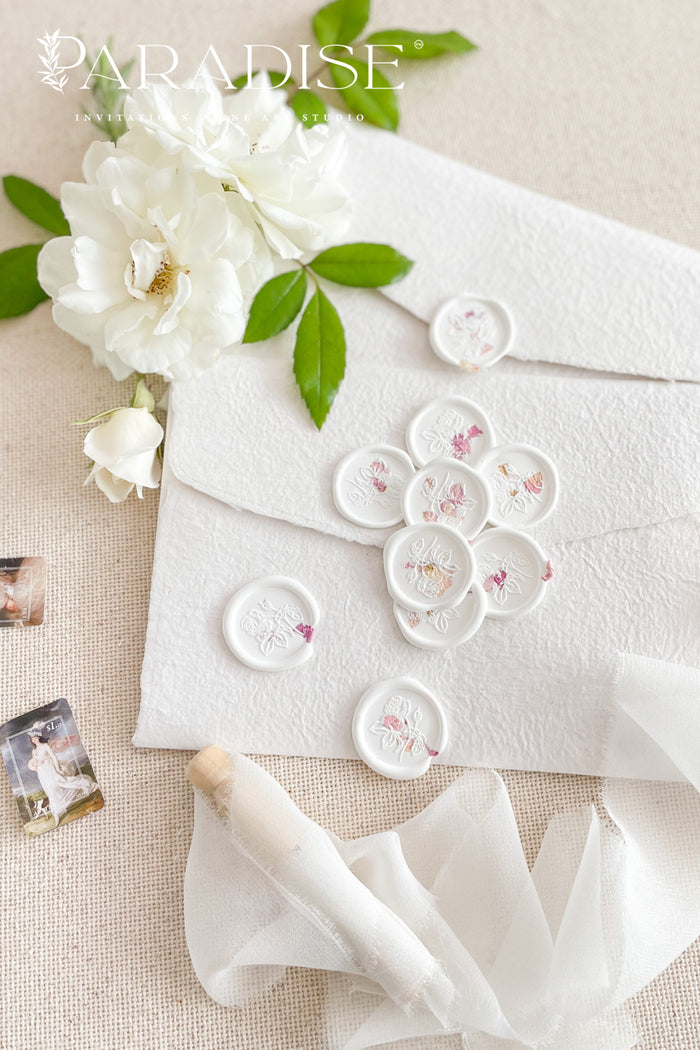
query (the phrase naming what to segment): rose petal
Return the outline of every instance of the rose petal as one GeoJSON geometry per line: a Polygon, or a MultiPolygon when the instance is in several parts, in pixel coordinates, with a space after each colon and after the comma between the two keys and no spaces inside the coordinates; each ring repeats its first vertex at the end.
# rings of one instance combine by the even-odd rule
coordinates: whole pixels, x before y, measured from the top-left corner
{"type": "Polygon", "coordinates": [[[72,255],[72,237],[57,237],[48,241],[40,251],[37,261],[37,274],[39,282],[46,293],[53,298],[57,298],[62,288],[75,282],[76,273],[72,255]]]}
{"type": "Polygon", "coordinates": [[[146,293],[150,287],[156,275],[163,268],[166,245],[161,241],[154,243],[144,239],[137,239],[131,243],[129,250],[133,271],[130,282],[127,278],[126,284],[129,291],[136,290],[142,293],[146,293]]]}
{"type": "Polygon", "coordinates": [[[118,503],[123,502],[134,488],[134,484],[116,477],[106,468],[99,468],[91,473],[91,478],[95,480],[97,486],[107,497],[113,503],[118,503]]]}
{"type": "Polygon", "coordinates": [[[175,293],[170,305],[161,316],[153,330],[155,336],[172,332],[178,326],[178,315],[190,298],[192,289],[192,284],[188,275],[182,272],[177,275],[175,286],[175,293]]]}
{"type": "Polygon", "coordinates": [[[101,466],[113,467],[126,456],[154,451],[160,444],[164,435],[163,429],[153,415],[145,408],[123,408],[114,412],[107,421],[97,426],[86,435],[84,442],[84,451],[87,456],[101,466]]]}

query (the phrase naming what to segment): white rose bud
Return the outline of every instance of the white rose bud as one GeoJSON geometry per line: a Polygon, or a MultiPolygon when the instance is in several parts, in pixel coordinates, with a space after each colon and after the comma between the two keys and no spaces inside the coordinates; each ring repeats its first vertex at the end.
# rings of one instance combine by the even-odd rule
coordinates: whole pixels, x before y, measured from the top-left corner
{"type": "Polygon", "coordinates": [[[146,407],[124,407],[114,411],[106,422],[100,424],[88,433],[84,442],[84,453],[95,463],[86,483],[94,479],[99,489],[114,503],[123,502],[135,487],[139,498],[143,497],[143,488],[157,488],[161,477],[161,467],[157,455],[157,450],[164,436],[163,428],[146,407]]]}

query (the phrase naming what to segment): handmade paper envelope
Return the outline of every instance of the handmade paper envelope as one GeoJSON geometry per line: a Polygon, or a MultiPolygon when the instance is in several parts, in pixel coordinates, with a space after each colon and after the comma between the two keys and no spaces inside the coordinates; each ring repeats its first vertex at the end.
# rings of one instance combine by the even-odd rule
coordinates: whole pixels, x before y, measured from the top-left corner
{"type": "MultiPolygon", "coordinates": [[[[508,302],[519,330],[515,354],[577,367],[556,368],[504,359],[490,372],[467,375],[440,362],[429,350],[425,323],[377,292],[333,289],[349,343],[347,376],[324,428],[316,432],[294,387],[290,334],[226,360],[194,383],[173,387],[142,686],[142,707],[135,738],[137,745],[194,748],[213,742],[233,744],[244,751],[354,758],[350,727],[353,710],[363,692],[376,680],[409,675],[432,689],[446,707],[451,741],[438,762],[592,773],[604,772],[618,654],[632,653],[674,663],[700,664],[696,559],[700,489],[697,467],[699,389],[693,382],[700,305],[687,301],[700,273],[696,254],[492,179],[385,135],[353,136],[348,172],[360,215],[349,239],[386,239],[416,259],[407,304],[426,318],[445,297],[465,289],[508,302]],[[541,606],[518,621],[487,621],[469,642],[452,650],[428,651],[411,647],[398,631],[384,579],[381,548],[390,530],[364,530],[341,517],[332,505],[331,482],[336,463],[354,447],[376,443],[404,446],[405,427],[421,404],[451,392],[478,402],[492,420],[498,441],[524,441],[545,450],[559,468],[562,495],[554,515],[531,531],[555,569],[541,606]],[[313,593],[322,611],[311,660],[296,669],[268,674],[242,666],[227,648],[221,629],[222,612],[234,591],[255,578],[273,574],[292,575],[313,593]],[[371,173],[394,169],[391,207],[376,210],[383,183],[371,173]],[[420,199],[420,179],[443,188],[428,204],[420,199]],[[674,383],[639,378],[640,374],[686,380],[674,383]]],[[[625,764],[625,776],[647,774],[642,750],[625,764]]]]}

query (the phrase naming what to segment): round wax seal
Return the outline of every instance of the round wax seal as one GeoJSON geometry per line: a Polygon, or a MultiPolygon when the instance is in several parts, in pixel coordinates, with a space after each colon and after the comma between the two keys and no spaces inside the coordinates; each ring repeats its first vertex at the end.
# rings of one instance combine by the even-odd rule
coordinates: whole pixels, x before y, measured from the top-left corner
{"type": "Polygon", "coordinates": [[[495,525],[508,525],[518,528],[530,528],[549,516],[556,506],[558,495],[558,475],[553,463],[545,454],[533,447],[525,444],[509,443],[490,450],[479,463],[479,469],[490,485],[494,502],[488,519],[495,525]]]}
{"type": "Polygon", "coordinates": [[[552,576],[551,567],[539,545],[526,534],[511,528],[500,527],[486,530],[473,543],[473,552],[476,559],[477,573],[477,583],[481,585],[486,595],[486,616],[496,618],[514,618],[533,610],[543,597],[546,583],[552,576]]]}
{"type": "Polygon", "coordinates": [[[459,397],[444,397],[424,405],[408,425],[406,437],[407,446],[415,463],[419,466],[424,466],[435,458],[447,457],[474,466],[486,450],[490,449],[496,442],[490,421],[480,408],[469,400],[459,397]]]}
{"type": "Polygon", "coordinates": [[[389,593],[394,600],[407,609],[427,612],[456,606],[464,599],[475,574],[475,562],[470,546],[459,532],[444,525],[411,525],[389,536],[384,548],[384,567],[389,593]]]}
{"type": "Polygon", "coordinates": [[[510,350],[514,336],[514,325],[510,314],[504,305],[496,301],[479,298],[465,293],[446,302],[437,311],[430,325],[429,336],[431,346],[436,355],[444,361],[468,371],[474,371],[492,366],[510,350]]]}
{"type": "Polygon", "coordinates": [[[491,508],[491,489],[482,475],[469,466],[455,459],[443,458],[433,461],[412,476],[404,487],[401,499],[404,518],[407,524],[428,523],[444,524],[458,530],[469,540],[479,533],[487,521],[491,508]]]}
{"type": "Polygon", "coordinates": [[[304,586],[289,577],[274,576],[259,579],[245,586],[232,597],[224,611],[223,622],[223,633],[228,646],[237,658],[249,667],[260,670],[283,670],[298,666],[311,657],[313,650],[313,638],[320,616],[316,601],[304,586]]]}
{"type": "Polygon", "coordinates": [[[353,742],[360,758],[371,768],[382,775],[393,779],[406,780],[418,777],[427,771],[433,758],[442,753],[447,743],[448,735],[446,718],[442,707],[435,697],[419,682],[409,678],[398,678],[374,684],[362,697],[355,711],[352,726],[353,742]]]}
{"type": "Polygon", "coordinates": [[[358,449],[345,456],[336,469],[333,480],[333,496],[336,507],[341,514],[354,523],[371,528],[383,528],[395,525],[403,520],[400,499],[402,489],[405,482],[414,472],[414,466],[406,452],[392,446],[378,445],[358,449]]]}
{"type": "Polygon", "coordinates": [[[486,591],[475,581],[462,602],[454,608],[431,610],[427,612],[405,609],[395,602],[393,609],[396,621],[405,639],[415,647],[427,649],[439,649],[452,648],[465,642],[473,636],[482,624],[486,609],[486,591]]]}

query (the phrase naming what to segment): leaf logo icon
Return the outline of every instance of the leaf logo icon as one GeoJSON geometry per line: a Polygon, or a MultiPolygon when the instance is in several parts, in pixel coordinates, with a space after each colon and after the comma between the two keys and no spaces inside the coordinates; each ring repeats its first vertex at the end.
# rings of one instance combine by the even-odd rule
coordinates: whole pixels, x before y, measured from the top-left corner
{"type": "Polygon", "coordinates": [[[61,93],[69,79],[64,68],[60,63],[59,51],[60,47],[60,28],[53,33],[47,33],[41,38],[36,39],[42,49],[38,56],[43,68],[38,71],[42,82],[47,84],[53,89],[61,93]]]}

